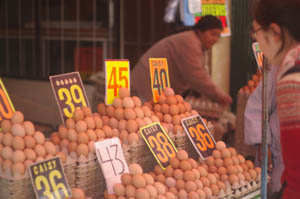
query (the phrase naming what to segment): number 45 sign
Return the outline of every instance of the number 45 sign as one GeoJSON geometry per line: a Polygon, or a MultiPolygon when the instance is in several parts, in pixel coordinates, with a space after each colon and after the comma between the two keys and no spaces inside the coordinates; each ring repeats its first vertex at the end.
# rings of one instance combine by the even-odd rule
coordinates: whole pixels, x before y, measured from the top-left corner
{"type": "Polygon", "coordinates": [[[181,121],[185,131],[194,146],[195,149],[202,159],[206,159],[208,156],[212,155],[213,150],[216,148],[216,144],[214,139],[213,137],[204,123],[199,115],[195,116],[193,116],[186,118],[181,121]]]}

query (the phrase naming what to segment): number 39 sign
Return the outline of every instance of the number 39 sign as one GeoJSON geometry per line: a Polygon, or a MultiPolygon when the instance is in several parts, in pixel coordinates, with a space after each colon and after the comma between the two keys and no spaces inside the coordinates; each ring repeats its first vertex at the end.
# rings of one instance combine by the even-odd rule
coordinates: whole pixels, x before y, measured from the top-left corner
{"type": "Polygon", "coordinates": [[[90,106],[83,86],[80,76],[78,72],[71,72],[73,73],[61,74],[63,75],[50,76],[50,82],[58,104],[63,121],[64,123],[68,118],[72,118],[75,108],[85,106],[90,106]]]}
{"type": "Polygon", "coordinates": [[[212,154],[213,150],[216,148],[216,144],[214,139],[206,126],[199,115],[195,116],[193,116],[186,118],[181,121],[186,133],[194,146],[197,152],[203,160],[204,159],[205,159],[212,154]]]}
{"type": "Polygon", "coordinates": [[[0,80],[0,123],[2,120],[9,119],[10,119],[15,111],[10,99],[7,92],[1,79],[0,80]]]}

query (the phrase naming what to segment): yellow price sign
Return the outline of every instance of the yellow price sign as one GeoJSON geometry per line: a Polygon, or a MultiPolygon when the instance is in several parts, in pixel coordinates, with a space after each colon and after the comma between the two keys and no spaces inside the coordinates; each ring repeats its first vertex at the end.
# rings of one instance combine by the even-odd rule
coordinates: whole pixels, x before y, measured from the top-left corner
{"type": "Polygon", "coordinates": [[[0,77],[0,123],[3,120],[7,119],[11,119],[12,116],[15,111],[14,107],[7,92],[3,83],[0,77]]]}
{"type": "Polygon", "coordinates": [[[216,147],[216,143],[212,135],[200,116],[196,115],[197,116],[193,116],[183,119],[181,122],[184,129],[189,138],[197,152],[202,159],[206,159],[207,157],[211,156],[213,151],[216,147]]]}
{"type": "Polygon", "coordinates": [[[164,169],[170,165],[170,160],[175,157],[176,157],[176,154],[177,150],[174,144],[170,138],[166,133],[160,123],[156,122],[155,122],[140,129],[140,132],[143,138],[154,156],[160,166],[164,169]]]}
{"type": "Polygon", "coordinates": [[[66,120],[73,117],[73,113],[75,109],[83,106],[87,106],[90,107],[86,93],[84,89],[82,81],[80,76],[78,72],[71,72],[73,73],[68,73],[60,75],[52,76],[49,77],[52,88],[55,95],[56,100],[59,107],[60,113],[64,124],[66,120]]]}
{"type": "Polygon", "coordinates": [[[168,69],[167,59],[165,58],[149,58],[149,62],[151,79],[151,85],[153,96],[154,102],[158,102],[158,100],[159,96],[163,94],[165,88],[170,87],[170,85],[168,69]]]}
{"type": "Polygon", "coordinates": [[[50,159],[30,165],[29,170],[32,184],[37,198],[40,199],[64,199],[67,197],[71,197],[71,193],[70,188],[66,180],[62,165],[60,160],[58,156],[54,158],[50,159]]]}
{"type": "Polygon", "coordinates": [[[105,101],[107,105],[112,104],[115,98],[120,96],[119,95],[119,89],[122,87],[128,88],[130,91],[130,78],[129,61],[127,60],[105,60],[105,65],[106,85],[106,94],[105,101]]]}

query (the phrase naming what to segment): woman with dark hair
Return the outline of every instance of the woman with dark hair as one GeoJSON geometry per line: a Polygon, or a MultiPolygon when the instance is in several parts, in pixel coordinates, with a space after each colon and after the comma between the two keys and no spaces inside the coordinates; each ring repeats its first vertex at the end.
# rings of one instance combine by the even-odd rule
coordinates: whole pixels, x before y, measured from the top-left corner
{"type": "Polygon", "coordinates": [[[190,30],[175,34],[162,39],[156,43],[145,53],[142,56],[131,72],[131,84],[132,94],[139,96],[144,100],[148,100],[152,99],[152,95],[149,64],[149,58],[166,58],[168,63],[168,67],[171,87],[173,88],[176,94],[182,94],[189,89],[191,89],[202,95],[204,95],[224,105],[226,105],[232,102],[231,97],[213,83],[209,76],[208,70],[205,67],[205,51],[209,49],[219,40],[222,29],[221,21],[218,18],[208,15],[201,18],[197,24],[190,30]]]}
{"type": "Polygon", "coordinates": [[[296,155],[300,150],[300,63],[300,0],[260,0],[255,4],[254,11],[253,31],[252,36],[256,38],[265,56],[271,65],[279,66],[276,77],[276,89],[277,107],[280,124],[280,130],[282,153],[285,168],[281,178],[283,186],[283,199],[300,199],[300,193],[299,189],[300,185],[300,158],[296,155]]]}

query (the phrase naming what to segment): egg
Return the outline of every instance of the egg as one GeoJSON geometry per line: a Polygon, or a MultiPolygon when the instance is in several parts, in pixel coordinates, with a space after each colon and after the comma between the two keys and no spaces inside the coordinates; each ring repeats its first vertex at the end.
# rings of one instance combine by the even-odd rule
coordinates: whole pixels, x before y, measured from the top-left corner
{"type": "Polygon", "coordinates": [[[142,108],[144,112],[144,116],[147,117],[151,117],[151,111],[148,107],[144,106],[142,106],[142,108]]]}
{"type": "Polygon", "coordinates": [[[73,113],[73,117],[76,122],[80,120],[83,120],[84,118],[84,114],[83,110],[79,109],[81,108],[76,108],[73,113]]]}
{"type": "Polygon", "coordinates": [[[72,199],[85,199],[86,198],[85,194],[81,189],[77,188],[72,188],[71,191],[72,195],[72,199]]]}
{"type": "Polygon", "coordinates": [[[102,128],[103,124],[102,119],[98,116],[93,116],[95,123],[95,128],[98,129],[102,128]]]}
{"type": "Polygon", "coordinates": [[[25,154],[24,152],[20,150],[15,150],[17,151],[14,151],[12,156],[12,160],[14,163],[21,162],[21,163],[25,161],[26,157],[25,158],[25,154]]]}
{"type": "Polygon", "coordinates": [[[143,174],[142,174],[145,179],[147,184],[152,184],[150,185],[154,184],[154,180],[152,176],[150,174],[146,173],[145,173],[143,174]]]}
{"type": "Polygon", "coordinates": [[[122,99],[120,98],[115,98],[113,102],[113,106],[116,108],[122,108],[123,103],[122,105],[122,99]]]}
{"type": "Polygon", "coordinates": [[[142,108],[140,107],[135,107],[134,110],[136,114],[137,119],[138,118],[142,118],[140,119],[144,118],[144,112],[142,108]]]}
{"type": "Polygon", "coordinates": [[[184,150],[178,150],[177,155],[178,160],[181,160],[179,161],[184,160],[188,160],[188,153],[184,150]]]}
{"type": "Polygon", "coordinates": [[[132,120],[136,119],[136,113],[134,109],[130,108],[126,108],[124,112],[124,115],[127,120],[132,120]]]}
{"type": "Polygon", "coordinates": [[[109,121],[108,125],[112,128],[118,128],[118,120],[115,118],[113,117],[109,119],[109,121]]]}
{"type": "Polygon", "coordinates": [[[245,163],[246,161],[244,157],[242,155],[238,154],[237,157],[240,163],[245,163]]]}
{"type": "Polygon", "coordinates": [[[190,112],[191,110],[192,109],[190,104],[186,102],[183,102],[184,105],[187,112],[190,112]]]}
{"type": "Polygon", "coordinates": [[[167,104],[162,104],[161,107],[161,112],[164,114],[168,114],[169,112],[170,106],[167,104]]]}
{"type": "Polygon", "coordinates": [[[124,97],[123,100],[123,107],[126,108],[134,108],[135,104],[134,106],[134,102],[131,97],[124,97]]]}
{"type": "Polygon", "coordinates": [[[227,169],[224,167],[222,166],[218,168],[218,173],[221,175],[227,174],[227,169]]]}
{"type": "Polygon", "coordinates": [[[133,96],[132,99],[134,103],[135,107],[141,107],[142,106],[142,102],[139,97],[135,96],[133,96]]]}
{"type": "Polygon", "coordinates": [[[45,140],[44,134],[42,132],[38,131],[36,131],[33,136],[33,137],[35,140],[37,144],[44,144],[45,140]]]}
{"type": "Polygon", "coordinates": [[[106,114],[106,105],[102,103],[100,104],[98,104],[97,109],[97,110],[101,116],[105,116],[106,114]]]}
{"type": "Polygon", "coordinates": [[[215,166],[219,167],[222,166],[223,166],[223,160],[219,158],[215,160],[215,166]]]}
{"type": "Polygon", "coordinates": [[[76,142],[77,140],[77,133],[75,129],[68,129],[68,132],[67,137],[70,142],[73,142],[71,141],[76,142]]]}
{"type": "Polygon", "coordinates": [[[130,96],[130,92],[128,88],[122,87],[119,89],[119,95],[121,99],[122,97],[122,99],[126,97],[129,97],[130,96]]]}
{"type": "Polygon", "coordinates": [[[127,121],[125,120],[120,120],[118,124],[118,127],[119,131],[126,130],[127,121]]]}
{"type": "Polygon", "coordinates": [[[211,156],[209,156],[206,160],[207,165],[210,166],[214,165],[215,163],[215,159],[211,156]]]}
{"type": "Polygon", "coordinates": [[[239,179],[236,174],[232,174],[230,175],[229,176],[229,181],[231,185],[232,183],[232,185],[239,182],[239,179]]]}
{"type": "Polygon", "coordinates": [[[236,149],[232,147],[229,147],[228,149],[230,152],[232,156],[236,156],[237,154],[236,149]]]}
{"type": "Polygon", "coordinates": [[[231,157],[231,153],[229,149],[225,148],[221,150],[222,158],[226,159],[224,158],[230,158],[231,157]]]}
{"type": "Polygon", "coordinates": [[[35,128],[32,122],[28,121],[24,121],[23,124],[24,130],[25,128],[25,133],[28,135],[33,135],[35,131],[35,128]]]}
{"type": "Polygon", "coordinates": [[[233,165],[233,162],[231,158],[225,158],[223,162],[223,163],[225,167],[229,167],[229,166],[233,165]]]}
{"type": "Polygon", "coordinates": [[[79,144],[77,147],[76,151],[78,155],[78,156],[83,155],[83,156],[87,156],[89,152],[89,148],[88,148],[87,144],[79,144]]]}
{"type": "Polygon", "coordinates": [[[162,106],[159,104],[155,104],[153,110],[154,108],[154,112],[157,112],[155,113],[160,112],[161,112],[161,110],[162,106]]]}
{"type": "Polygon", "coordinates": [[[175,96],[167,96],[166,102],[168,103],[166,104],[172,105],[176,105],[177,104],[177,100],[175,96]]]}
{"type": "Polygon", "coordinates": [[[214,173],[217,172],[218,168],[214,165],[210,165],[212,166],[209,166],[208,170],[210,173],[214,173]]]}
{"type": "Polygon", "coordinates": [[[77,142],[75,142],[73,141],[69,143],[67,149],[68,147],[68,151],[71,153],[72,152],[76,152],[77,146],[77,142]]]}
{"type": "Polygon", "coordinates": [[[77,140],[79,144],[88,144],[89,140],[89,138],[87,134],[83,132],[81,132],[77,134],[77,140]]]}
{"type": "Polygon", "coordinates": [[[77,132],[85,132],[86,131],[88,127],[86,122],[83,120],[78,120],[75,125],[75,128],[77,132]]]}
{"type": "Polygon", "coordinates": [[[97,136],[94,130],[90,129],[88,129],[86,133],[88,135],[89,139],[89,140],[94,141],[98,140],[97,139],[97,136]]]}
{"type": "Polygon", "coordinates": [[[149,199],[150,197],[150,195],[146,189],[142,188],[138,188],[136,191],[135,197],[137,198],[135,199],[149,199]]]}
{"type": "Polygon", "coordinates": [[[151,198],[156,198],[158,195],[157,191],[153,185],[151,184],[152,185],[148,184],[145,188],[149,194],[151,198]]]}
{"type": "Polygon", "coordinates": [[[144,177],[140,174],[135,174],[137,175],[133,175],[132,180],[132,184],[137,188],[144,188],[146,185],[146,181],[144,177]]]}
{"type": "Polygon", "coordinates": [[[166,190],[165,184],[164,186],[163,184],[159,182],[155,182],[154,185],[154,186],[156,189],[159,195],[160,194],[164,194],[166,190]]]}
{"type": "Polygon", "coordinates": [[[4,171],[9,170],[10,171],[13,165],[13,162],[11,160],[5,159],[7,160],[4,160],[2,164],[2,168],[4,171]]]}
{"type": "Polygon", "coordinates": [[[216,144],[216,148],[221,151],[222,150],[225,148],[226,148],[226,144],[222,141],[218,141],[216,144]]]}
{"type": "Polygon", "coordinates": [[[178,158],[171,158],[170,163],[172,167],[172,168],[176,169],[179,168],[180,162],[178,158]]]}
{"type": "Polygon", "coordinates": [[[60,137],[60,138],[65,139],[63,138],[67,138],[68,130],[67,128],[62,125],[60,125],[58,129],[58,133],[60,137]]]}
{"type": "Polygon", "coordinates": [[[14,176],[19,175],[24,175],[26,170],[25,165],[23,163],[19,162],[14,164],[13,164],[12,168],[12,172],[14,176]]]}
{"type": "Polygon", "coordinates": [[[106,108],[106,112],[109,117],[114,117],[115,113],[115,108],[113,106],[109,106],[106,108]]]}
{"type": "Polygon", "coordinates": [[[134,144],[138,144],[139,140],[139,137],[137,133],[130,133],[128,136],[128,142],[130,145],[134,144]]]}
{"type": "Polygon", "coordinates": [[[113,136],[112,132],[112,128],[106,125],[104,125],[103,128],[102,128],[105,134],[106,139],[107,138],[111,138],[113,136]]]}
{"type": "Polygon", "coordinates": [[[235,166],[231,165],[227,167],[227,173],[230,174],[237,174],[238,172],[238,171],[235,166]]]}
{"type": "Polygon", "coordinates": [[[115,109],[115,113],[114,117],[119,120],[125,119],[124,118],[124,112],[123,108],[118,107],[118,108],[115,109]]]}
{"type": "Polygon", "coordinates": [[[70,142],[68,139],[62,139],[60,144],[61,148],[68,148],[68,146],[70,142]]]}
{"type": "Polygon", "coordinates": [[[41,156],[39,156],[36,158],[36,162],[40,162],[45,160],[45,158],[41,156]]]}
{"type": "Polygon", "coordinates": [[[254,169],[254,165],[253,162],[249,161],[251,160],[246,160],[246,162],[245,162],[249,169],[254,169]]]}
{"type": "Polygon", "coordinates": [[[203,177],[207,176],[208,172],[207,171],[203,166],[200,166],[197,168],[200,174],[200,176],[205,176],[203,177]]]}
{"type": "Polygon", "coordinates": [[[44,144],[44,146],[46,150],[47,154],[51,155],[55,155],[56,153],[56,149],[53,143],[49,141],[46,141],[44,144]]]}
{"type": "Polygon", "coordinates": [[[37,157],[36,153],[33,149],[27,148],[24,150],[24,152],[26,159],[26,160],[30,160],[34,162],[35,161],[37,157]]]}
{"type": "Polygon", "coordinates": [[[156,179],[154,179],[158,182],[162,182],[160,183],[165,184],[166,178],[163,174],[159,174],[156,176],[156,179]]]}
{"type": "Polygon", "coordinates": [[[183,129],[181,125],[175,125],[173,129],[173,133],[176,134],[184,132],[183,131],[183,129]]]}
{"type": "Polygon", "coordinates": [[[12,146],[14,150],[23,150],[25,147],[25,143],[22,137],[18,136],[14,136],[12,140],[12,146]]]}
{"type": "Polygon", "coordinates": [[[87,124],[87,128],[90,129],[95,129],[96,126],[94,118],[91,116],[86,116],[84,119],[85,123],[87,124]]]}
{"type": "Polygon", "coordinates": [[[11,127],[12,125],[10,121],[11,120],[3,120],[1,123],[1,128],[3,133],[6,133],[11,131],[11,127]]]}
{"type": "Polygon", "coordinates": [[[95,134],[97,135],[97,139],[104,138],[105,138],[105,134],[103,130],[101,129],[95,129],[95,134]]]}
{"type": "Polygon", "coordinates": [[[178,103],[177,105],[179,112],[180,114],[181,112],[181,114],[186,112],[185,106],[181,103],[178,103]]]}
{"type": "Polygon", "coordinates": [[[183,179],[186,181],[194,181],[196,179],[194,173],[190,170],[186,170],[188,171],[184,171],[183,175],[183,179]]]}
{"type": "Polygon", "coordinates": [[[27,168],[31,165],[34,164],[34,161],[30,160],[25,160],[24,163],[25,168],[27,168]]]}
{"type": "Polygon", "coordinates": [[[11,133],[6,133],[3,135],[2,142],[4,146],[12,146],[13,136],[11,133]]]}
{"type": "Polygon", "coordinates": [[[13,124],[19,124],[23,123],[24,119],[24,117],[23,113],[19,111],[15,111],[12,116],[11,121],[13,124]]]}
{"type": "Polygon", "coordinates": [[[119,196],[124,196],[125,194],[125,186],[123,184],[119,183],[113,185],[113,190],[116,196],[121,197],[119,196]]]}
{"type": "Polygon", "coordinates": [[[189,193],[197,190],[197,186],[195,182],[193,181],[187,181],[185,184],[185,190],[189,193]]]}
{"type": "Polygon", "coordinates": [[[188,198],[188,193],[183,189],[181,189],[181,191],[180,189],[178,193],[179,199],[183,199],[188,198]]]}
{"type": "Polygon", "coordinates": [[[133,185],[129,185],[127,186],[126,187],[126,191],[125,189],[126,193],[126,196],[129,198],[134,198],[135,196],[136,189],[133,185]]]}
{"type": "Polygon", "coordinates": [[[3,147],[3,148],[1,152],[1,154],[5,161],[6,160],[11,160],[13,155],[13,151],[11,147],[7,146],[3,147]]]}
{"type": "Polygon", "coordinates": [[[128,168],[129,168],[129,171],[131,175],[142,174],[143,173],[143,169],[142,168],[139,164],[135,163],[131,163],[133,164],[130,164],[128,168]]]}
{"type": "Polygon", "coordinates": [[[137,132],[138,130],[138,125],[136,121],[134,120],[128,120],[128,122],[126,124],[126,129],[129,133],[133,132],[137,132]]]}
{"type": "Polygon", "coordinates": [[[18,123],[16,123],[12,125],[11,130],[12,134],[15,136],[19,136],[24,137],[25,135],[25,128],[23,127],[24,126],[18,123]]]}
{"type": "Polygon", "coordinates": [[[39,144],[37,144],[34,149],[35,153],[36,151],[37,156],[41,156],[42,157],[46,155],[46,151],[45,147],[39,144]]]}

